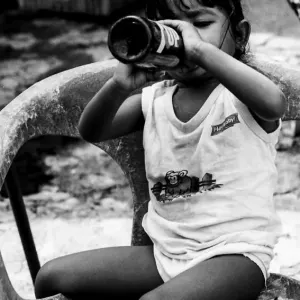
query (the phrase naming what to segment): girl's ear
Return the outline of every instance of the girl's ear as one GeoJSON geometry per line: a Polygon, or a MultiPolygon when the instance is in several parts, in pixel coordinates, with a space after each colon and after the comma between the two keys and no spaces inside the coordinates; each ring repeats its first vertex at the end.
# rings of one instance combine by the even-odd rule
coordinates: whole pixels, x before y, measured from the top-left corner
{"type": "Polygon", "coordinates": [[[236,48],[243,52],[249,40],[249,38],[251,31],[251,26],[249,22],[247,20],[243,19],[244,20],[240,21],[236,27],[236,48]]]}

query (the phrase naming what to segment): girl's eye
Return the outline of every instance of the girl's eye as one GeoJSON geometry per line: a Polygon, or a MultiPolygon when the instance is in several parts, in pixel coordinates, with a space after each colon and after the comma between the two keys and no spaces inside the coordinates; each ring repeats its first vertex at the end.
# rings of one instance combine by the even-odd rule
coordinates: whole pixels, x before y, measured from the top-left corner
{"type": "Polygon", "coordinates": [[[197,21],[199,22],[195,22],[192,24],[196,27],[200,28],[207,27],[214,22],[210,21],[197,21]]]}

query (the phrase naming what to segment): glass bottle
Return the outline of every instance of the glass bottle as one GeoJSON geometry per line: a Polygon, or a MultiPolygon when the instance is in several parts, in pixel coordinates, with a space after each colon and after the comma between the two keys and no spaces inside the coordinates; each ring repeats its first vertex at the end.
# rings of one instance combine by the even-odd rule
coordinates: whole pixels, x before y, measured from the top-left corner
{"type": "Polygon", "coordinates": [[[155,68],[168,69],[176,67],[180,62],[181,58],[183,55],[183,41],[180,35],[171,27],[163,25],[158,22],[150,20],[146,18],[137,16],[126,16],[114,23],[109,31],[108,38],[108,45],[111,52],[115,58],[124,63],[131,63],[143,68],[155,68]]]}

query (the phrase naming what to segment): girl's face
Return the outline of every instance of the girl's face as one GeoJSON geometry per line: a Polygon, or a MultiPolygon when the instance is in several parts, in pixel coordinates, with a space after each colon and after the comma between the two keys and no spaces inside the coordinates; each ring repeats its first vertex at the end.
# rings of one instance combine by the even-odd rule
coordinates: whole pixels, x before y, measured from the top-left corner
{"type": "MultiPolygon", "coordinates": [[[[188,8],[183,10],[176,7],[172,8],[173,11],[178,19],[189,22],[196,27],[202,40],[213,45],[232,56],[234,55],[236,46],[228,14],[222,8],[216,7],[208,7],[201,4],[196,0],[182,0],[183,4],[188,8]]],[[[167,71],[175,79],[182,81],[192,81],[193,79],[197,79],[209,77],[209,74],[202,68],[189,63],[190,62],[185,62],[185,66],[167,71]]]]}

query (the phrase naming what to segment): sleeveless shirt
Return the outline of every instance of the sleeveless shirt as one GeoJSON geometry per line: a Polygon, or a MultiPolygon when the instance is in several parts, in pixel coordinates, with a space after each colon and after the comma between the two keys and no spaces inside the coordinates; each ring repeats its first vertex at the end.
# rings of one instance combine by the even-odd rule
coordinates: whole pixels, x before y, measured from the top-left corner
{"type": "Polygon", "coordinates": [[[172,98],[177,86],[174,81],[170,80],[157,83],[142,90],[142,108],[145,119],[143,144],[145,151],[145,164],[150,196],[148,210],[143,219],[142,225],[154,244],[156,258],[160,256],[172,259],[190,260],[202,255],[207,258],[212,257],[210,253],[225,254],[230,252],[243,253],[261,253],[271,259],[273,255],[273,249],[281,231],[281,223],[274,209],[273,194],[277,179],[277,173],[275,165],[275,145],[278,139],[280,124],[276,131],[268,134],[257,123],[246,106],[221,84],[216,87],[198,112],[187,122],[182,122],[176,117],[173,107],[172,98]],[[219,251],[210,251],[217,248],[219,251]]]}

